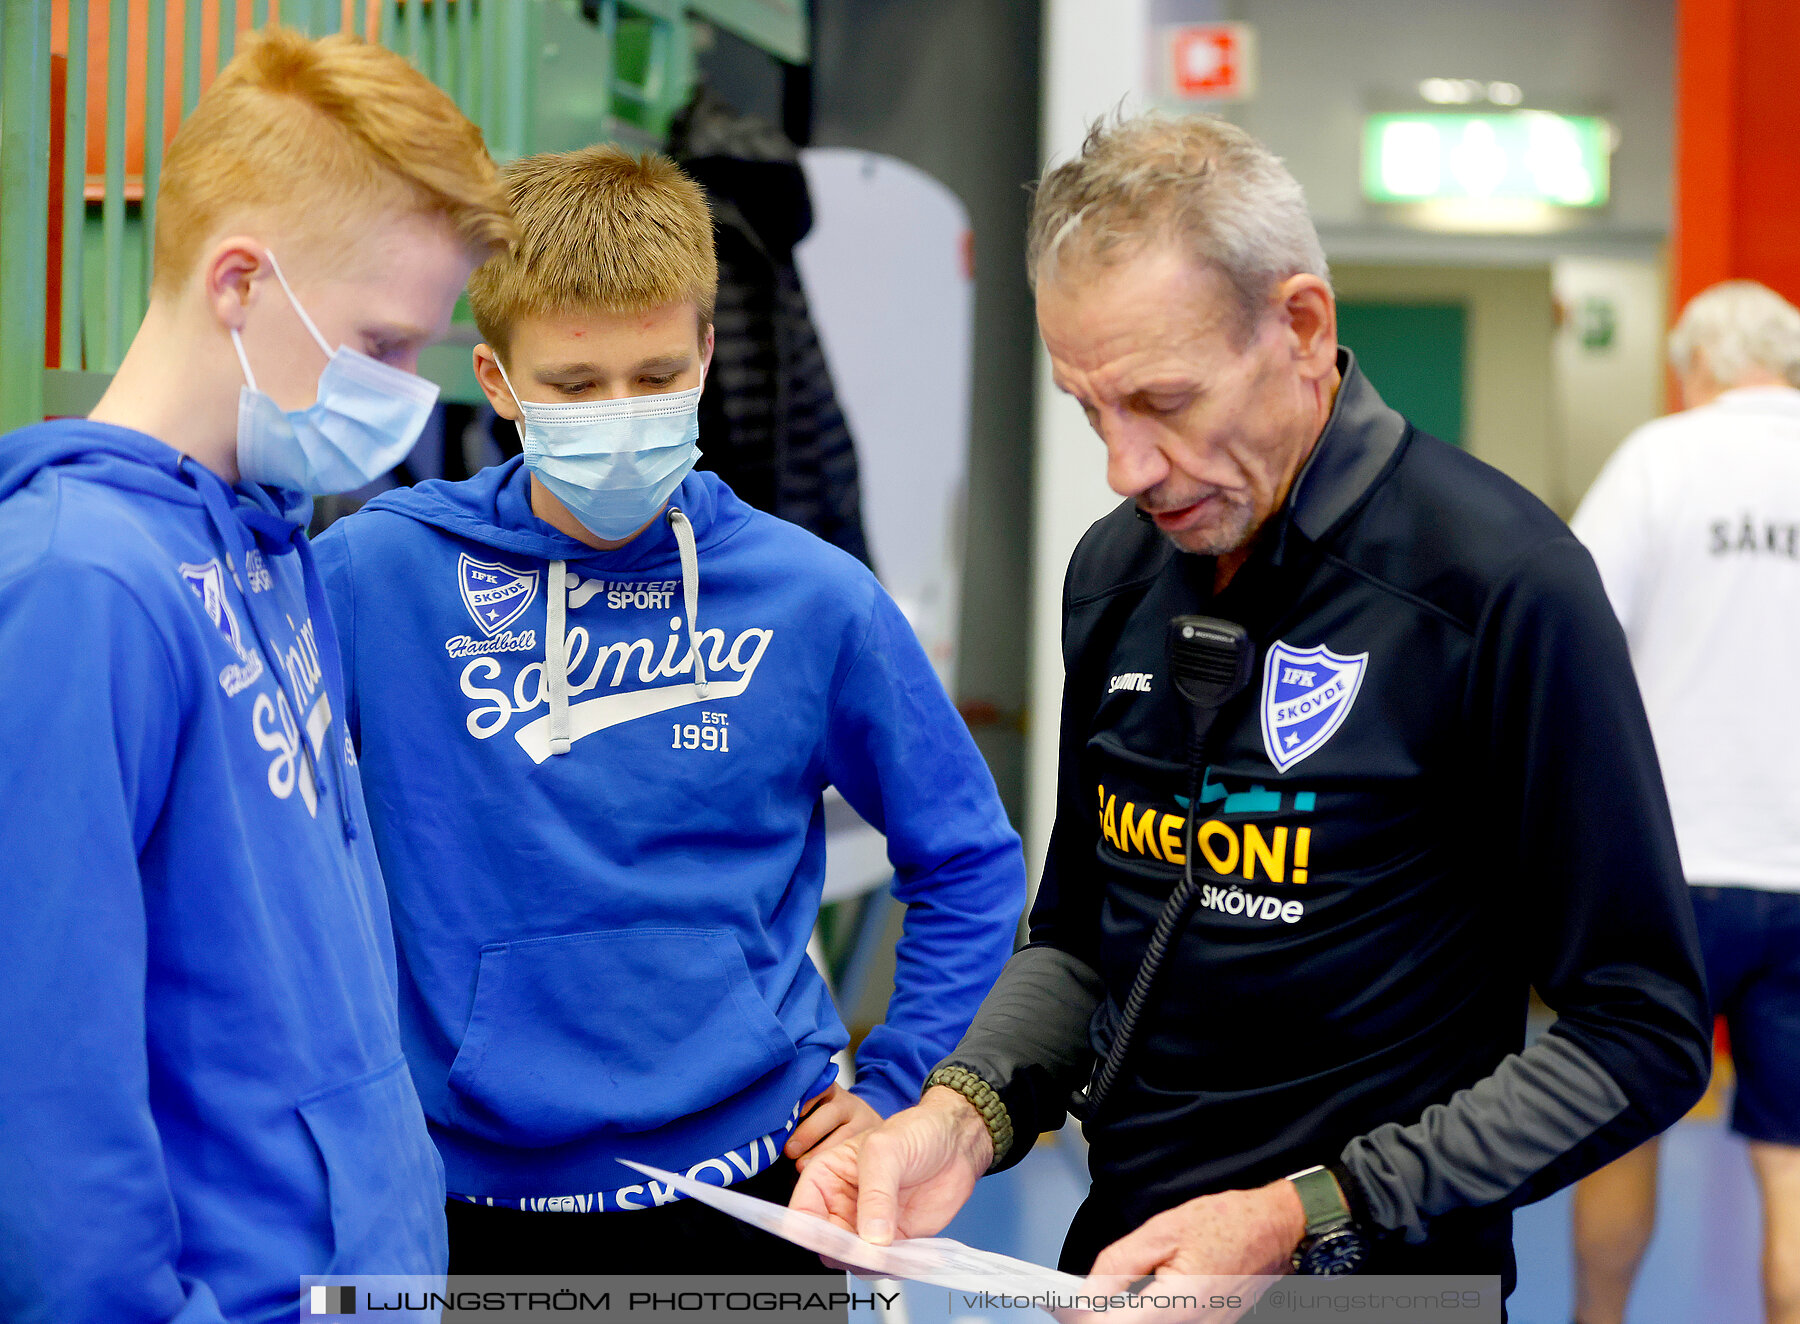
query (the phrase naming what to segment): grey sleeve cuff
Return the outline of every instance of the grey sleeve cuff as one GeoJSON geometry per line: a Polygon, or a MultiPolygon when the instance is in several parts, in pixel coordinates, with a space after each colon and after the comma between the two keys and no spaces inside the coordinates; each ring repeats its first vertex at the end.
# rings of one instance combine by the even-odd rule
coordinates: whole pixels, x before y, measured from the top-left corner
{"type": "Polygon", "coordinates": [[[1360,1188],[1360,1204],[1377,1227],[1402,1233],[1408,1242],[1423,1242],[1430,1220],[1460,1208],[1527,1203],[1597,1167],[1650,1135],[1613,1125],[1628,1111],[1629,1098],[1605,1068],[1581,1047],[1552,1030],[1521,1054],[1508,1055],[1493,1074],[1456,1093],[1447,1104],[1429,1106],[1418,1122],[1405,1126],[1390,1122],[1348,1143],[1339,1161],[1360,1188]],[[1555,1182],[1544,1190],[1544,1179],[1553,1173],[1555,1182]]]}
{"type": "Polygon", "coordinates": [[[1012,1166],[1028,1152],[1039,1132],[1062,1126],[1068,1094],[1086,1081],[1095,1059],[1088,1040],[1089,1024],[1102,995],[1102,980],[1089,966],[1058,948],[1033,945],[1014,954],[982,1004],[961,1043],[938,1066],[960,1066],[978,1075],[996,1090],[1010,1118],[1015,1140],[994,1170],[1012,1166]]]}

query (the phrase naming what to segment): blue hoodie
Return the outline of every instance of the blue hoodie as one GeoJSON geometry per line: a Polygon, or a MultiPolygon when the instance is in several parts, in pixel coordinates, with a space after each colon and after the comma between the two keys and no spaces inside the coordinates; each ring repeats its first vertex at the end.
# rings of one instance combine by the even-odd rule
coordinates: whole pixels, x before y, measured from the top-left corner
{"type": "Polygon", "coordinates": [[[322,536],[315,546],[345,650],[352,724],[397,931],[404,1045],[455,1194],[516,1201],[607,1194],[640,1180],[619,1158],[685,1171],[700,1163],[720,1182],[768,1166],[798,1102],[825,1087],[847,1035],[806,949],[820,900],[825,859],[821,794],[830,784],[887,836],[896,896],[909,907],[888,1017],[861,1045],[855,1091],[884,1115],[915,1101],[926,1070],[953,1047],[1011,950],[1025,882],[1021,852],[986,767],[903,616],[864,566],[796,527],[747,507],[711,474],[692,473],[672,497],[697,539],[697,565],[685,575],[674,525],[664,518],[622,548],[602,553],[562,534],[530,512],[528,473],[516,459],[458,483],[433,482],[384,495],[322,536]],[[553,698],[566,691],[568,752],[553,753],[553,698]],[[563,615],[567,659],[558,667],[549,621],[563,615]],[[700,697],[689,646],[696,638],[707,684],[700,697]]]}
{"type": "Polygon", "coordinates": [[[261,488],[233,488],[161,442],[130,430],[76,420],[31,427],[0,438],[0,688],[9,708],[0,738],[0,918],[8,949],[0,974],[0,1318],[10,1322],[293,1319],[304,1274],[441,1274],[446,1260],[441,1174],[401,1052],[389,916],[345,735],[333,633],[300,527],[261,488]]]}

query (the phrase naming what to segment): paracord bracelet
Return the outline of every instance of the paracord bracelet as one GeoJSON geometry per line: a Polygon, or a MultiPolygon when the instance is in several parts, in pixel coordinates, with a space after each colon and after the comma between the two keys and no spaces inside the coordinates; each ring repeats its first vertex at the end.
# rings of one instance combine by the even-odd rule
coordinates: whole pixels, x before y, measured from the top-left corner
{"type": "Polygon", "coordinates": [[[1013,1144],[1014,1132],[1010,1115],[999,1095],[985,1079],[965,1067],[949,1065],[936,1068],[926,1079],[922,1093],[936,1086],[943,1086],[963,1095],[980,1114],[987,1128],[994,1151],[990,1171],[1002,1161],[1013,1144]]]}

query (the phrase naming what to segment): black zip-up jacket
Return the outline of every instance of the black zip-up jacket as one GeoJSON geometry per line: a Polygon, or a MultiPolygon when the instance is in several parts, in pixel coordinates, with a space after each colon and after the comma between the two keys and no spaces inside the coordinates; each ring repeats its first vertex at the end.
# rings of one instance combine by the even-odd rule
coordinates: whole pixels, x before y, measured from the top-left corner
{"type": "Polygon", "coordinates": [[[1319,443],[1246,564],[1215,597],[1212,560],[1179,552],[1127,504],[1094,525],[1073,555],[1064,598],[1065,687],[1058,814],[1029,937],[951,1058],[994,1084],[1013,1117],[1016,1162],[1106,1050],[1159,912],[1178,880],[1190,789],[1187,709],[1168,683],[1167,625],[1175,614],[1202,613],[1243,623],[1257,647],[1254,680],[1212,726],[1197,826],[1200,899],[1173,945],[1112,1096],[1087,1128],[1093,1185],[1064,1246],[1063,1267],[1082,1272],[1101,1249],[1157,1213],[1201,1194],[1257,1186],[1314,1163],[1333,1166],[1375,1247],[1368,1271],[1499,1273],[1513,1287],[1509,1209],[1541,1198],[1663,1130],[1696,1101],[1709,1073],[1709,1032],[1695,929],[1655,755],[1623,638],[1589,556],[1552,512],[1499,472],[1408,426],[1340,350],[1341,387],[1319,443]],[[1529,1049],[1524,1044],[1528,986],[1560,1017],[1529,1049]]]}
{"type": "Polygon", "coordinates": [[[814,211],[796,147],[780,129],[755,116],[739,114],[703,85],[671,126],[670,148],[687,172],[705,188],[714,213],[719,277],[714,309],[715,351],[698,411],[704,452],[699,467],[714,469],[743,501],[802,527],[867,564],[871,562],[861,510],[858,460],[794,259],[794,248],[812,228],[814,211]]]}

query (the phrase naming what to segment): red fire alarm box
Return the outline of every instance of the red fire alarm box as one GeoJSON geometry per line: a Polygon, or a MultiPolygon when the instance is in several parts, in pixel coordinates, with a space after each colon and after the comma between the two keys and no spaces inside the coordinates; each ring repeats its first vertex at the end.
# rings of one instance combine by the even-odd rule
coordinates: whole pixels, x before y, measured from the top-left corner
{"type": "Polygon", "coordinates": [[[1255,56],[1254,29],[1243,23],[1184,24],[1165,29],[1163,44],[1164,91],[1169,98],[1185,101],[1226,101],[1247,99],[1255,91],[1255,56]]]}

